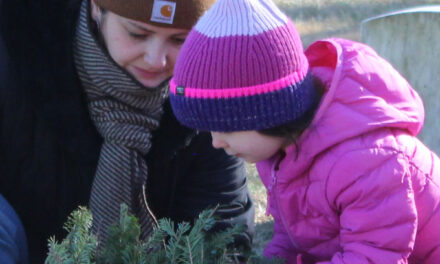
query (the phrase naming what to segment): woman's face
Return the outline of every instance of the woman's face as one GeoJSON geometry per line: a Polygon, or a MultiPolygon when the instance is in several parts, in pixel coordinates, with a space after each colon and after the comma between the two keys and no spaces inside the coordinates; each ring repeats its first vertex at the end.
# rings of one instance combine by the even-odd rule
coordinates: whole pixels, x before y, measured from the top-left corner
{"type": "Polygon", "coordinates": [[[178,55],[182,45],[189,31],[185,29],[169,28],[155,26],[129,19],[108,11],[102,14],[97,6],[93,4],[92,13],[92,17],[100,23],[100,30],[106,45],[108,52],[115,62],[130,73],[133,77],[145,86],[154,88],[173,75],[173,69],[178,55]]]}

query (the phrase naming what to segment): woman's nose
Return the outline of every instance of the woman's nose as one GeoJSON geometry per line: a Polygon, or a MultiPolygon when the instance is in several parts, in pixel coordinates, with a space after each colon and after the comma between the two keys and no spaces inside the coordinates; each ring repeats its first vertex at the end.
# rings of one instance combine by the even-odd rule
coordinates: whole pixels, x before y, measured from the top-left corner
{"type": "Polygon", "coordinates": [[[150,66],[153,68],[157,69],[161,69],[165,67],[167,63],[167,53],[166,49],[163,44],[158,41],[154,41],[148,45],[147,45],[144,56],[144,61],[150,66]]]}

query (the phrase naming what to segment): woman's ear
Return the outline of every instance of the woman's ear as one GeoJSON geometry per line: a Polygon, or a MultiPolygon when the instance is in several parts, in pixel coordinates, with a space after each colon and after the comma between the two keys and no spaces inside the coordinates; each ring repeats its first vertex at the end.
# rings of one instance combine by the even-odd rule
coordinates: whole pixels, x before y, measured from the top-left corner
{"type": "Polygon", "coordinates": [[[93,20],[99,25],[101,21],[102,17],[102,14],[101,9],[95,2],[95,0],[90,0],[91,2],[91,15],[93,20]]]}

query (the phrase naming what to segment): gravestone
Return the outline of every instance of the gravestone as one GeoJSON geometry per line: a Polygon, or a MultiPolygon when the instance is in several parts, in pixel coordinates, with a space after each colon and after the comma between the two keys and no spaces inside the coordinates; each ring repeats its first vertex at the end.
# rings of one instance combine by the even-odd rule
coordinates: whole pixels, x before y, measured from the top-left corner
{"type": "Polygon", "coordinates": [[[440,42],[440,5],[435,5],[412,8],[385,14],[364,20],[361,25],[361,41],[373,47],[379,54],[390,62],[409,82],[417,91],[423,99],[425,108],[425,122],[424,127],[419,137],[422,141],[438,154],[440,154],[440,42]]]}

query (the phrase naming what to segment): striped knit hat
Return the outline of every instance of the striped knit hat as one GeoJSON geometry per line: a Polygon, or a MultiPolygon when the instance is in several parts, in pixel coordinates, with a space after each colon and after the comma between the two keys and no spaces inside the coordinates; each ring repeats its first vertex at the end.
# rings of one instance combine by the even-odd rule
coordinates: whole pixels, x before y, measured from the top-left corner
{"type": "Polygon", "coordinates": [[[304,54],[301,39],[292,22],[276,6],[271,0],[218,0],[199,21],[190,33],[183,46],[175,66],[174,77],[170,82],[171,88],[170,98],[175,115],[182,124],[203,131],[220,131],[224,132],[250,130],[258,130],[270,128],[293,121],[301,116],[316,103],[317,98],[312,79],[309,75],[309,64],[304,54]]]}

